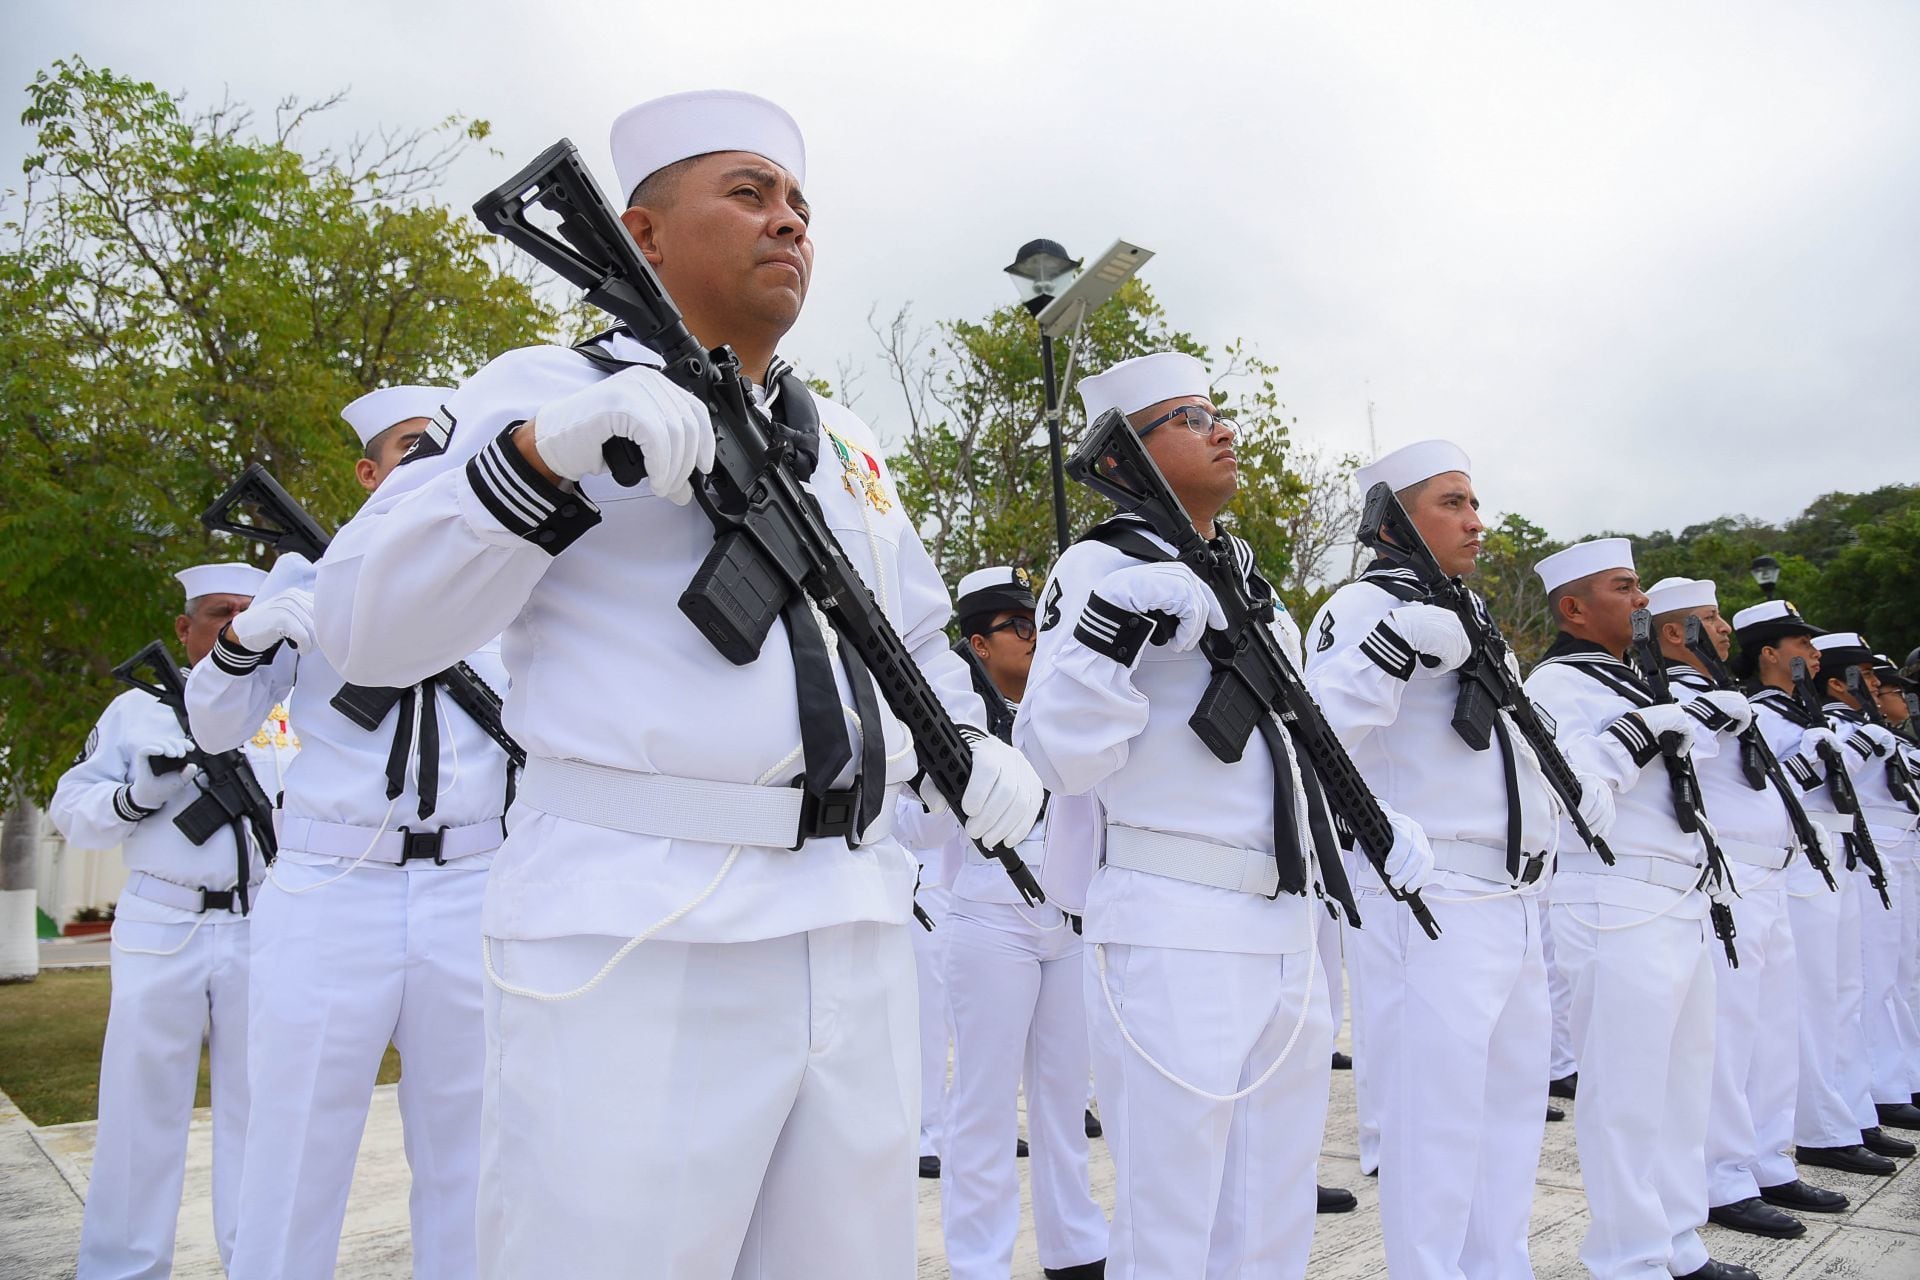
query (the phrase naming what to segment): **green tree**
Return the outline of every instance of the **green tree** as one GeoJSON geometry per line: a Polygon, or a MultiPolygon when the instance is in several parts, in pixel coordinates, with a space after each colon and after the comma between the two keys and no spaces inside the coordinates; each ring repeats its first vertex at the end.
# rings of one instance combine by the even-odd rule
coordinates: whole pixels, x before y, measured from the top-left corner
{"type": "Polygon", "coordinates": [[[1468,583],[1484,597],[1524,670],[1543,655],[1557,631],[1547,609],[1546,595],[1532,567],[1540,560],[1563,546],[1550,538],[1544,529],[1518,514],[1507,513],[1485,531],[1475,571],[1468,583]]]}
{"type": "Polygon", "coordinates": [[[1827,629],[1856,630],[1899,665],[1911,649],[1920,643],[1920,503],[1897,510],[1857,529],[1857,539],[1828,562],[1809,592],[1814,619],[1827,629]]]}
{"type": "Polygon", "coordinates": [[[269,131],[233,103],[191,113],[158,87],[74,60],[58,61],[29,84],[23,120],[37,131],[23,186],[0,225],[0,304],[9,320],[0,335],[0,713],[8,743],[1,778],[44,798],[104,702],[115,693],[109,668],[154,635],[167,633],[178,602],[169,574],[194,561],[256,554],[203,533],[196,514],[247,461],[262,461],[326,523],[349,517],[362,496],[350,473],[358,445],[336,415],[348,400],[381,384],[453,381],[502,350],[540,339],[560,322],[481,232],[426,197],[462,148],[487,136],[487,125],[456,118],[305,155],[296,147],[303,126],[338,100],[280,106],[269,131]]]}
{"type": "MultiPolygon", "coordinates": [[[[1055,553],[1049,462],[1041,401],[1042,374],[1037,326],[1026,309],[1009,304],[980,321],[957,320],[920,328],[904,310],[876,329],[889,377],[904,397],[908,418],[903,446],[888,459],[904,501],[949,583],[980,564],[1009,563],[1043,573],[1055,553]]],[[[1283,582],[1288,566],[1287,521],[1304,505],[1305,485],[1287,465],[1292,421],[1278,396],[1273,367],[1236,340],[1213,362],[1215,403],[1239,423],[1240,490],[1227,514],[1237,532],[1250,541],[1269,575],[1283,582]]],[[[1075,390],[1081,377],[1127,358],[1161,350],[1179,350],[1208,361],[1209,351],[1190,334],[1172,327],[1148,287],[1136,279],[1090,315],[1071,355],[1059,344],[1064,445],[1069,453],[1087,425],[1075,390]]],[[[1082,530],[1110,513],[1104,500],[1070,481],[1068,488],[1070,527],[1082,530]]]]}

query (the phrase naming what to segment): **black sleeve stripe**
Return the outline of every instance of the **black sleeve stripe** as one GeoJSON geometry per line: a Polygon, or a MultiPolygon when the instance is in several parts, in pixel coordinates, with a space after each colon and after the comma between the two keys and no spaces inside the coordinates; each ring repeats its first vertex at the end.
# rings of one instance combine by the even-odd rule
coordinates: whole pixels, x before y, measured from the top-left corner
{"type": "Polygon", "coordinates": [[[1781,762],[1786,772],[1802,790],[1811,791],[1819,785],[1820,777],[1809,761],[1800,757],[1785,757],[1781,762]]]}
{"type": "Polygon", "coordinates": [[[548,481],[522,455],[510,437],[517,423],[507,427],[468,461],[465,468],[469,483],[482,504],[510,532],[540,546],[550,554],[557,554],[602,519],[598,508],[584,496],[548,481]]]}
{"type": "Polygon", "coordinates": [[[1636,767],[1645,767],[1659,752],[1658,744],[1637,714],[1629,713],[1618,718],[1606,730],[1626,748],[1636,767]]]}
{"type": "Polygon", "coordinates": [[[1411,647],[1383,618],[1360,644],[1361,652],[1388,674],[1403,681],[1410,679],[1415,665],[1415,653],[1411,647]]]}
{"type": "Polygon", "coordinates": [[[1858,730],[1847,739],[1847,745],[1857,752],[1863,759],[1870,759],[1878,754],[1877,745],[1870,734],[1863,730],[1858,730]]]}
{"type": "Polygon", "coordinates": [[[1719,732],[1733,725],[1734,721],[1705,698],[1693,700],[1685,705],[1686,712],[1709,730],[1719,732]]]}
{"type": "Polygon", "coordinates": [[[217,638],[211,655],[216,667],[225,673],[236,676],[247,676],[265,662],[269,661],[279,647],[280,641],[263,651],[253,651],[235,641],[229,640],[224,629],[217,638]]]}
{"type": "Polygon", "coordinates": [[[1154,624],[1150,619],[1109,602],[1097,594],[1090,594],[1076,627],[1073,637],[1086,647],[1130,668],[1154,630],[1154,624]]]}
{"type": "Polygon", "coordinates": [[[113,796],[113,807],[117,815],[124,821],[137,822],[158,810],[144,808],[135,803],[131,797],[131,783],[116,790],[113,796]]]}

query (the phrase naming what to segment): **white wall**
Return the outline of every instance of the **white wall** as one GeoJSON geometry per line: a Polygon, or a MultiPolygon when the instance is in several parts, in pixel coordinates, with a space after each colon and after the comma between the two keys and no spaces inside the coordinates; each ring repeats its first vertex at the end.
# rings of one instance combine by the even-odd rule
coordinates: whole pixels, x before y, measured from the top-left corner
{"type": "Polygon", "coordinates": [[[104,851],[84,851],[71,848],[43,814],[40,820],[40,838],[36,848],[35,879],[39,905],[60,927],[68,923],[82,906],[104,907],[117,900],[128,876],[118,847],[104,851]]]}

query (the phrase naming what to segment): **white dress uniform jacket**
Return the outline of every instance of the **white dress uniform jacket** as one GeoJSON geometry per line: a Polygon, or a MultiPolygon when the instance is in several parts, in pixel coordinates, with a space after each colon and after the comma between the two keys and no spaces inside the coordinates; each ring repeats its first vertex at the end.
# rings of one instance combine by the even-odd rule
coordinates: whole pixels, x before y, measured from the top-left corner
{"type": "MultiPolygon", "coordinates": [[[[198,911],[197,890],[231,891],[238,879],[239,851],[224,828],[196,847],[172,821],[202,794],[190,786],[157,811],[143,812],[127,794],[141,755],[184,734],[174,713],[144,691],[128,690],[111,703],[54,793],[48,816],[72,845],[83,850],[119,847],[130,875],[113,923],[111,1010],[102,1055],[95,1161],[84,1215],[78,1274],[86,1278],[163,1276],[170,1270],[202,1040],[208,1041],[211,1068],[214,1149],[213,1210],[216,1241],[224,1265],[233,1255],[249,1101],[246,1042],[250,951],[248,919],[225,907],[198,911]]],[[[298,742],[284,718],[263,726],[264,713],[256,718],[244,749],[264,793],[274,796],[298,742]]],[[[264,868],[258,849],[249,850],[255,882],[264,868]]]]}
{"type": "Polygon", "coordinates": [[[1434,852],[1437,877],[1422,893],[1443,932],[1431,940],[1387,894],[1370,862],[1353,858],[1363,928],[1349,932],[1357,1044],[1365,1046],[1363,1105],[1381,1136],[1380,1193],[1388,1261],[1397,1277],[1529,1277],[1528,1216],[1542,1135],[1550,1020],[1540,929],[1539,879],[1559,837],[1558,809],[1531,749],[1508,718],[1515,784],[1510,795],[1500,738],[1476,752],[1451,726],[1460,680],[1422,665],[1387,615],[1428,595],[1412,572],[1377,565],[1330,597],[1309,628],[1308,676],[1313,695],[1378,797],[1423,827],[1434,852]],[[1508,869],[1509,821],[1517,817],[1522,884],[1508,869]]]}
{"type": "MultiPolygon", "coordinates": [[[[1652,699],[1621,659],[1563,633],[1524,683],[1527,694],[1556,724],[1556,737],[1572,765],[1615,788],[1617,819],[1607,839],[1619,862],[1607,868],[1564,825],[1551,902],[1554,953],[1570,988],[1570,1021],[1580,1080],[1576,1124],[1583,1179],[1593,1219],[1581,1256],[1598,1280],[1698,1270],[1709,1258],[1697,1230],[1706,1221],[1705,1140],[1713,1064],[1715,1002],[1707,894],[1698,887],[1706,856],[1700,837],[1681,829],[1657,743],[1635,712],[1652,699]]],[[[1696,736],[1696,761],[1717,750],[1710,733],[1696,736]]]]}
{"type": "MultiPolygon", "coordinates": [[[[1110,1229],[1109,1272],[1139,1277],[1300,1276],[1306,1267],[1316,1200],[1314,1171],[1324,1123],[1331,1035],[1326,984],[1315,971],[1314,929],[1334,922],[1310,897],[1283,893],[1273,898],[1111,864],[1115,842],[1165,834],[1261,860],[1274,855],[1275,775],[1269,751],[1256,733],[1236,764],[1215,758],[1187,724],[1210,675],[1204,655],[1147,646],[1130,669],[1078,638],[1089,597],[1108,573],[1139,562],[1107,543],[1082,540],[1061,556],[1041,597],[1041,632],[1014,736],[1055,796],[1093,794],[1105,812],[1107,853],[1086,889],[1087,1012],[1102,1119],[1116,1168],[1116,1213],[1110,1229]],[[1148,1056],[1184,1083],[1171,1083],[1147,1061],[1148,1056]]],[[[1284,769],[1299,831],[1310,830],[1291,746],[1284,769]]],[[[1101,845],[1085,837],[1051,842],[1049,858],[1098,855],[1101,845]]],[[[1282,611],[1273,630],[1290,659],[1299,654],[1298,630],[1282,611]]],[[[1048,865],[1048,883],[1078,884],[1087,871],[1048,865]]],[[[1251,578],[1251,554],[1235,543],[1251,578]]]]}

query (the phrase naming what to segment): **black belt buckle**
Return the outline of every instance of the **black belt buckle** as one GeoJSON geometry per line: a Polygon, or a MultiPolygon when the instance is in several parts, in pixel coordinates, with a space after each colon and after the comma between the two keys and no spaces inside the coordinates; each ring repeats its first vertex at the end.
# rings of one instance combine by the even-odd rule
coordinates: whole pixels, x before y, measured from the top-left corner
{"type": "Polygon", "coordinates": [[[1529,857],[1523,858],[1523,864],[1520,882],[1522,886],[1534,884],[1542,875],[1547,859],[1547,855],[1542,853],[1529,857]]]}
{"type": "Polygon", "coordinates": [[[201,897],[200,913],[215,910],[235,911],[235,890],[212,890],[202,886],[199,890],[201,897]]]}
{"type": "Polygon", "coordinates": [[[808,839],[836,837],[845,838],[850,847],[858,847],[860,834],[858,820],[863,792],[863,781],[857,778],[850,787],[828,790],[816,796],[803,790],[801,814],[794,848],[798,850],[808,839]]]}
{"type": "Polygon", "coordinates": [[[445,859],[441,852],[447,827],[443,826],[433,831],[412,832],[408,826],[400,826],[399,833],[402,837],[402,851],[399,865],[403,867],[410,861],[431,859],[435,866],[445,866],[445,859]]]}
{"type": "Polygon", "coordinates": [[[1074,934],[1078,936],[1083,935],[1083,917],[1078,914],[1063,911],[1062,913],[1074,934]]]}

